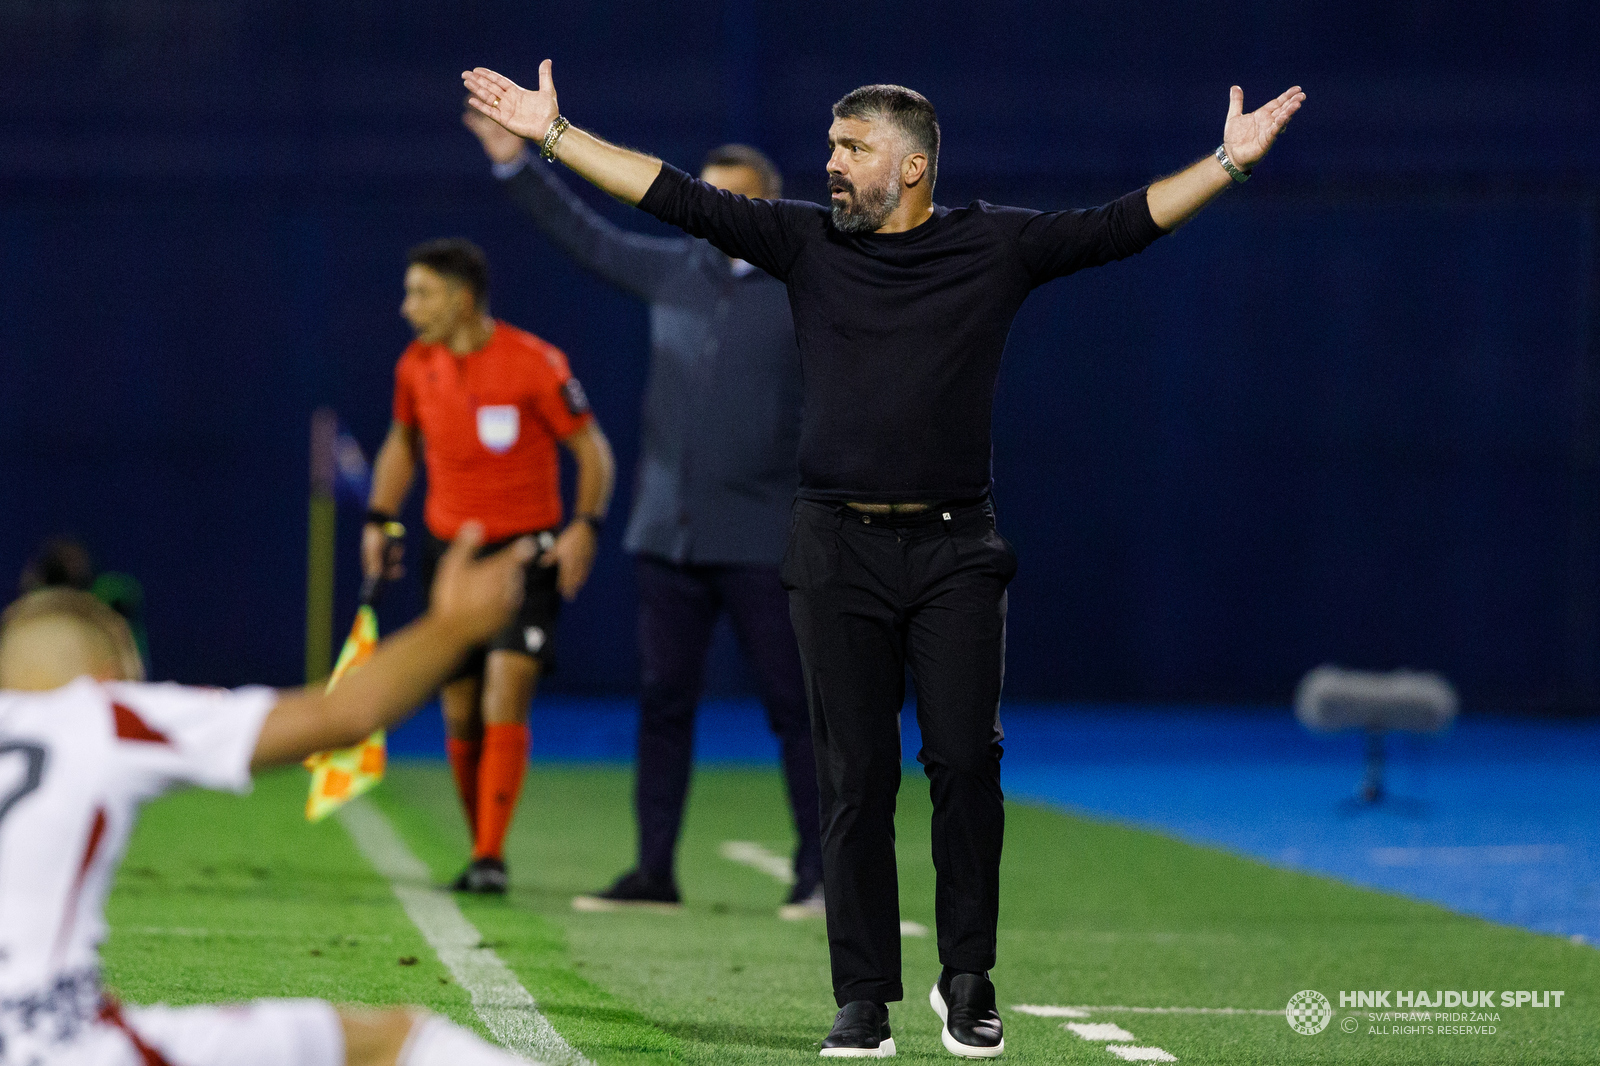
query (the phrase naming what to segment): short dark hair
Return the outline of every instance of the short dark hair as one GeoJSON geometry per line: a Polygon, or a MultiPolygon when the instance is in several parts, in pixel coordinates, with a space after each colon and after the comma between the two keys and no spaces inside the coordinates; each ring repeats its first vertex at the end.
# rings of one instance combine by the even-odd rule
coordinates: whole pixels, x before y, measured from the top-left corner
{"type": "Polygon", "coordinates": [[[928,177],[930,192],[936,180],[940,141],[940,130],[935,109],[929,100],[921,94],[902,86],[889,84],[876,84],[859,87],[847,94],[833,105],[832,113],[835,119],[853,118],[866,120],[881,117],[890,119],[928,159],[928,177]]]}
{"type": "Polygon", "coordinates": [[[782,196],[782,175],[770,158],[756,148],[745,144],[731,143],[713,148],[706,156],[701,166],[702,171],[711,166],[750,168],[760,176],[767,198],[776,199],[782,196]]]}
{"type": "Polygon", "coordinates": [[[71,537],[57,536],[44,542],[22,572],[19,582],[19,591],[24,594],[48,587],[66,587],[87,591],[95,579],[95,568],[91,555],[85,546],[71,537]]]}
{"type": "Polygon", "coordinates": [[[468,287],[479,307],[486,306],[488,295],[488,266],[484,253],[476,244],[463,238],[442,238],[425,242],[414,247],[408,253],[408,264],[423,266],[444,277],[458,282],[468,287]]]}

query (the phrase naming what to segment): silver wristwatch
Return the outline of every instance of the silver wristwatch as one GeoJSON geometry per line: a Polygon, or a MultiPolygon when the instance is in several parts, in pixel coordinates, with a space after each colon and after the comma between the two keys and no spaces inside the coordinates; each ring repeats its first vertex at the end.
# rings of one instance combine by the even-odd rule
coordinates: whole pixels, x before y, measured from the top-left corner
{"type": "Polygon", "coordinates": [[[1224,145],[1219,145],[1215,151],[1215,156],[1221,165],[1230,176],[1235,183],[1243,183],[1249,179],[1250,173],[1237,167],[1230,158],[1224,145]]]}

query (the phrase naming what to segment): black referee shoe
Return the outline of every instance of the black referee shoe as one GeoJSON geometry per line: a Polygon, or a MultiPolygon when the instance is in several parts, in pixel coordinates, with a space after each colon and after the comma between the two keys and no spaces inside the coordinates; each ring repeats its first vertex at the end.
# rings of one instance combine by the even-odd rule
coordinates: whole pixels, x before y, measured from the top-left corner
{"type": "Polygon", "coordinates": [[[891,1035],[886,1004],[863,1000],[847,1003],[838,1013],[832,1028],[822,1044],[820,1055],[824,1057],[893,1057],[897,1052],[891,1035]]]}
{"type": "Polygon", "coordinates": [[[503,895],[507,892],[508,876],[505,864],[502,860],[490,857],[474,859],[463,872],[449,887],[452,891],[476,894],[490,894],[503,895]]]}
{"type": "Polygon", "coordinates": [[[946,1049],[954,1055],[967,1058],[992,1058],[1004,1052],[1003,1026],[997,1011],[994,987],[985,973],[956,972],[946,968],[930,991],[930,1004],[944,1023],[941,1038],[946,1049]]]}
{"type": "Polygon", "coordinates": [[[607,889],[597,894],[597,898],[615,903],[642,903],[677,904],[681,901],[679,891],[672,877],[653,877],[636,868],[624,874],[607,889]]]}
{"type": "Polygon", "coordinates": [[[572,899],[573,909],[583,912],[603,912],[636,909],[664,912],[681,911],[679,890],[670,874],[664,877],[652,877],[637,869],[625,873],[606,889],[593,895],[580,895],[572,899]]]}

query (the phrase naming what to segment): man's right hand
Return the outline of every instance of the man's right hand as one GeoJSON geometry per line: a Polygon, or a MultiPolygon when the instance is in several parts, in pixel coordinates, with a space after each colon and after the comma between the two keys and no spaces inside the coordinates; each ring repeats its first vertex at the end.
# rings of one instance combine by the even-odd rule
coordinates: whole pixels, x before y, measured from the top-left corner
{"type": "Polygon", "coordinates": [[[509,79],[487,68],[479,67],[462,74],[463,83],[471,95],[467,101],[468,105],[517,136],[542,143],[559,111],[552,75],[552,61],[546,58],[539,67],[539,90],[524,89],[509,79]]]}
{"type": "Polygon", "coordinates": [[[525,567],[538,553],[534,537],[523,537],[497,552],[482,559],[475,559],[475,553],[483,539],[482,525],[470,521],[464,526],[438,564],[431,594],[428,615],[464,637],[468,647],[483,642],[507,625],[524,599],[525,567]]]}
{"type": "Polygon", "coordinates": [[[525,149],[525,140],[469,106],[462,115],[462,122],[478,138],[490,160],[498,165],[513,162],[525,149]]]}
{"type": "MultiPolygon", "coordinates": [[[[539,67],[539,90],[527,90],[494,71],[481,67],[462,73],[463,83],[471,94],[466,102],[470,108],[540,148],[559,112],[551,71],[552,63],[547,58],[539,67]]],[[[554,158],[613,197],[631,205],[638,205],[659,175],[663,164],[658,158],[612,145],[575,127],[567,127],[551,150],[554,158]]]]}
{"type": "Polygon", "coordinates": [[[363,527],[361,548],[363,575],[369,578],[381,575],[385,581],[395,581],[405,572],[401,562],[403,550],[398,540],[391,540],[384,531],[383,525],[375,521],[370,521],[363,527]]]}

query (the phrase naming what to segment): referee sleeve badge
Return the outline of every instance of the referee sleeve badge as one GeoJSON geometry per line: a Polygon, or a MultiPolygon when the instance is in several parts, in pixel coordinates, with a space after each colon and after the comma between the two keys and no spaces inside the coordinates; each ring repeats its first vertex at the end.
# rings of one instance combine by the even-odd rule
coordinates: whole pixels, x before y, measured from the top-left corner
{"type": "Polygon", "coordinates": [[[575,417],[589,413],[590,406],[583,388],[578,380],[574,377],[568,377],[561,387],[562,396],[569,413],[575,417]]]}

